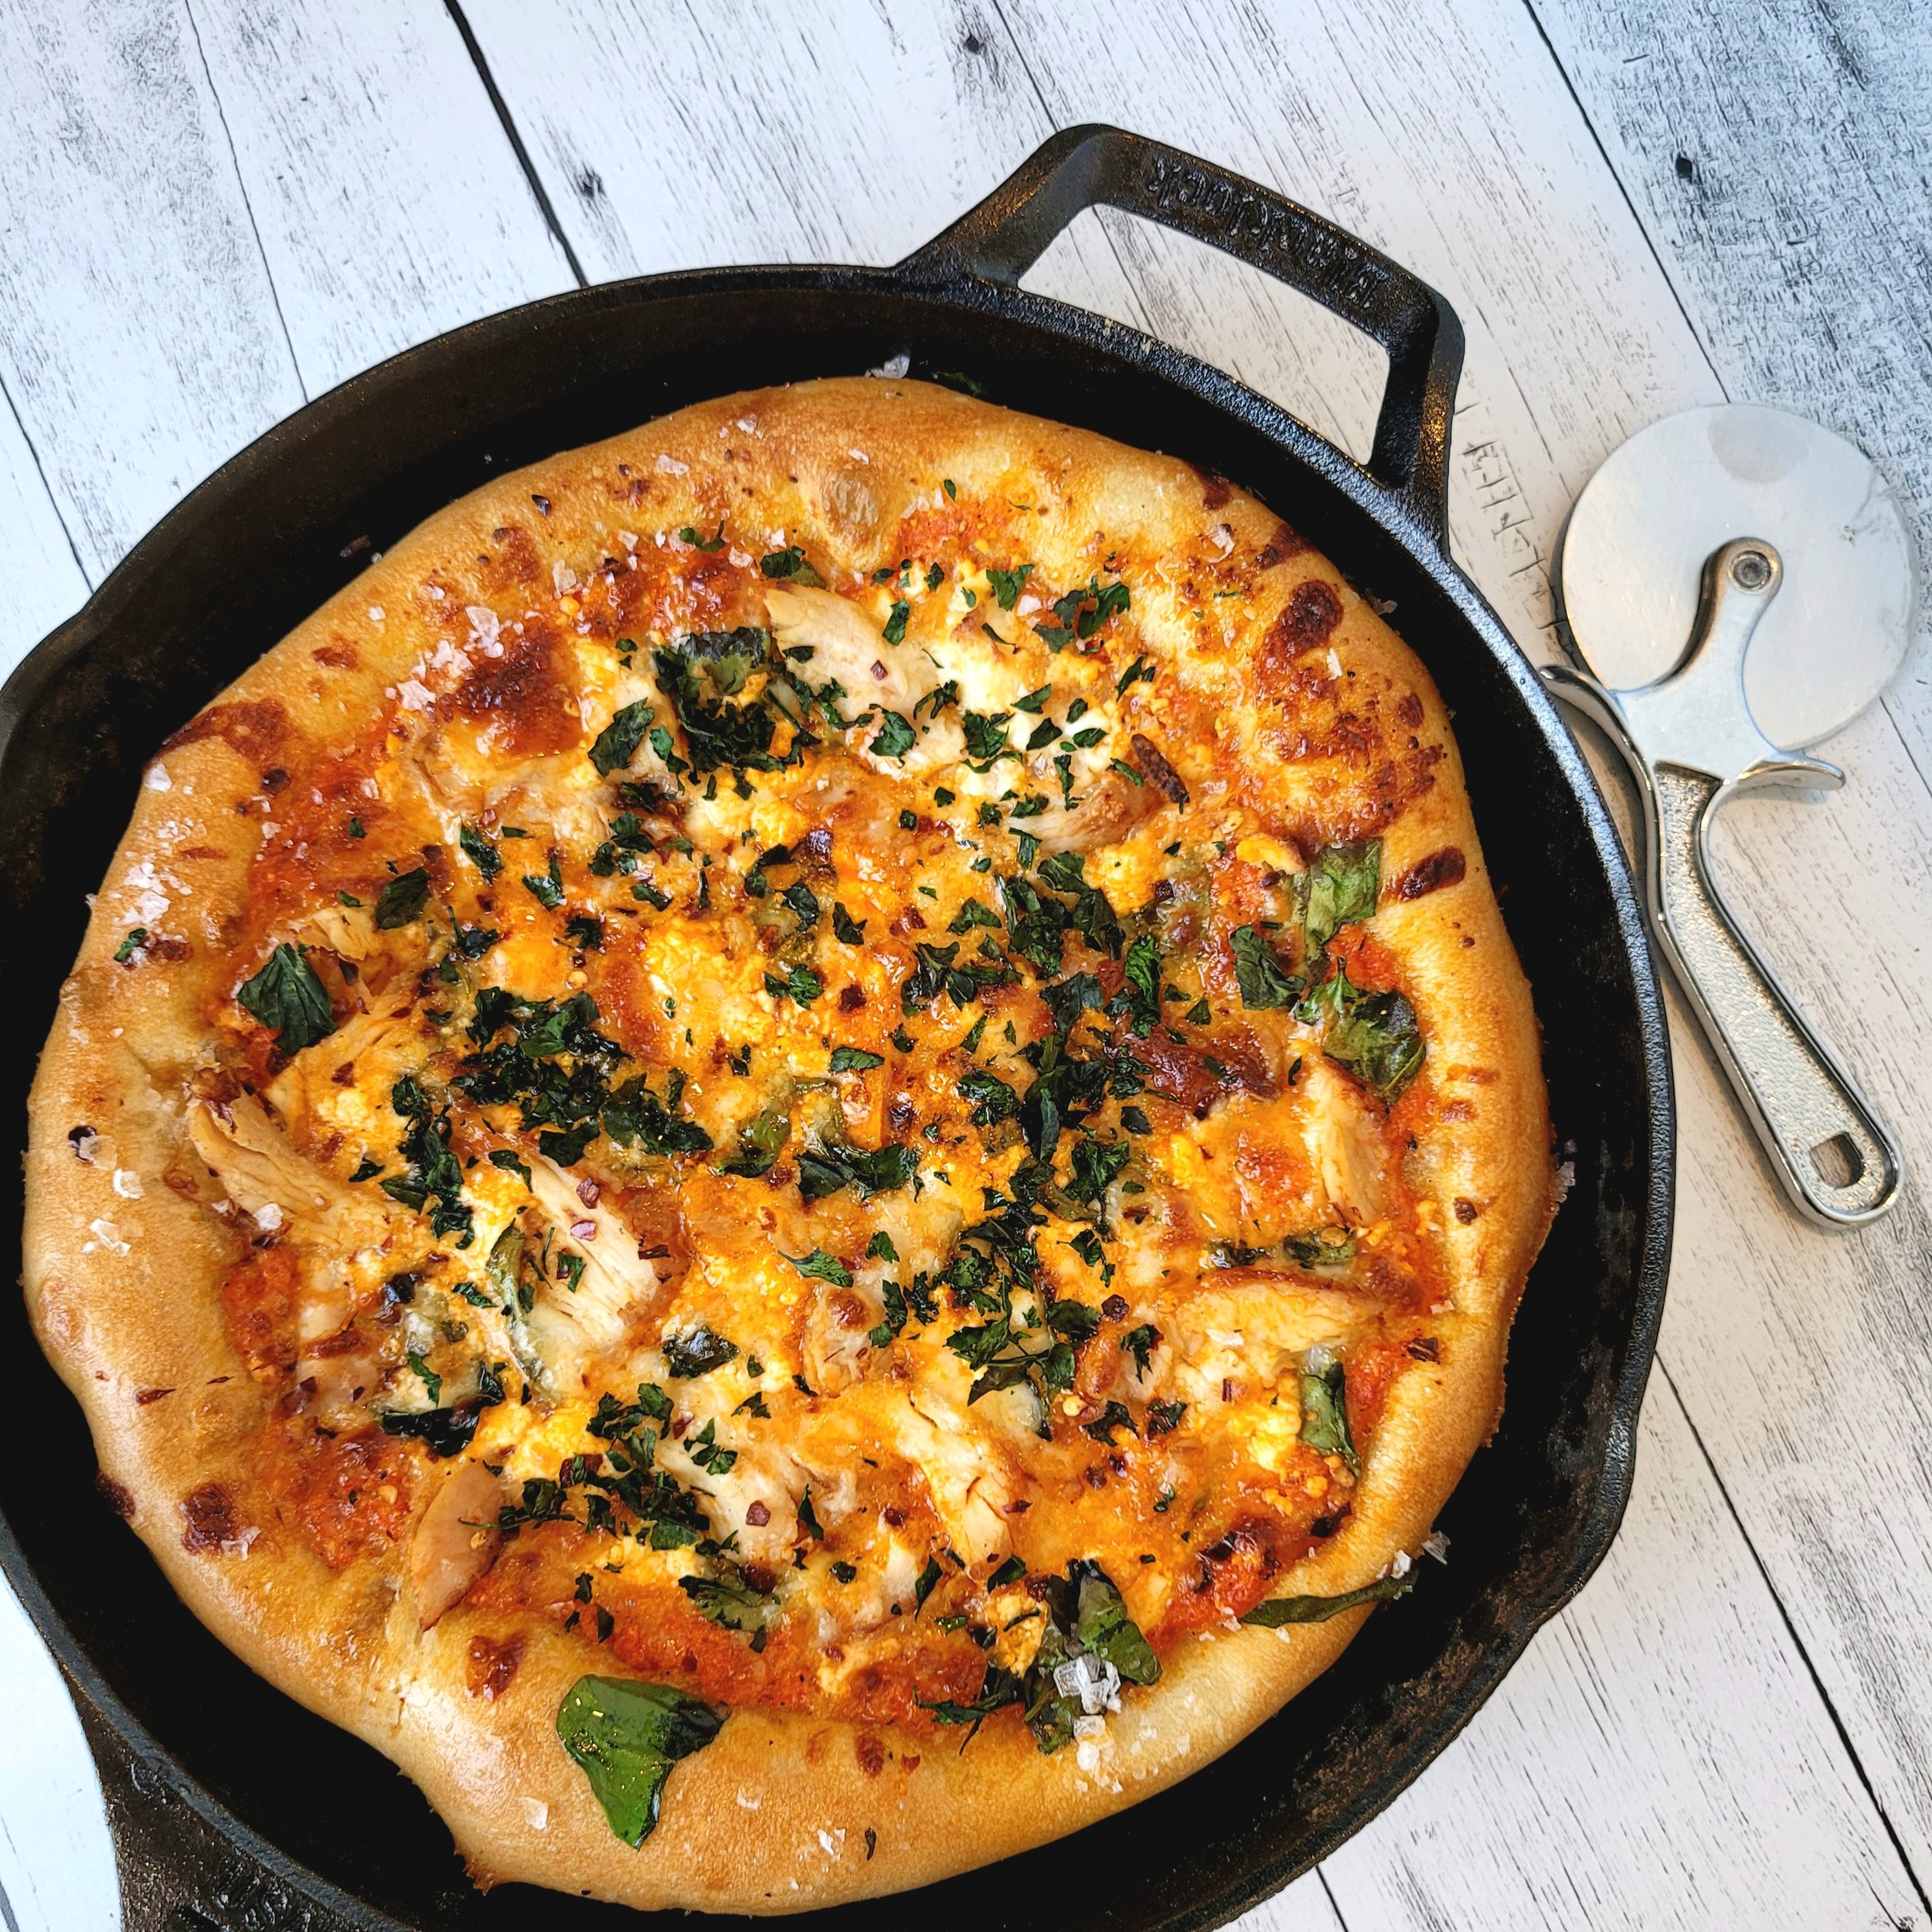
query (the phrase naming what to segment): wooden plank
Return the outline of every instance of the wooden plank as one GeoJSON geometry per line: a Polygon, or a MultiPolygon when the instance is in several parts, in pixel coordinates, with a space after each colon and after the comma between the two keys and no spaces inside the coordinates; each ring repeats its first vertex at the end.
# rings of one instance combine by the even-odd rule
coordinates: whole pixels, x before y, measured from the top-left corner
{"type": "MultiPolygon", "coordinates": [[[[900,21],[883,8],[843,9],[832,32],[821,16],[777,0],[743,0],[727,12],[691,9],[673,25],[645,0],[556,0],[539,16],[517,0],[471,0],[466,15],[577,252],[593,281],[686,267],[764,261],[893,262],[923,243],[993,186],[1053,129],[995,9],[978,0],[942,0],[900,21]]],[[[1090,302],[1146,325],[1120,264],[1098,236],[1075,246],[1070,271],[1090,302]]]]}
{"type": "Polygon", "coordinates": [[[1345,1923],[1330,1897],[1323,1873],[1312,1871],[1233,1923],[1240,1932],[1348,1932],[1345,1923]]]}
{"type": "Polygon", "coordinates": [[[85,599],[89,588],[23,430],[6,399],[0,396],[0,531],[5,531],[9,568],[0,577],[0,678],[3,678],[40,638],[73,612],[85,599]]]}
{"type": "Polygon", "coordinates": [[[1759,1932],[1811,1932],[1815,1927],[1890,1928],[1920,1922],[1923,1905],[1862,1790],[1668,1385],[1655,1385],[1641,1425],[1637,1494],[1620,1539],[1585,1594],[1545,1631],[1452,1750],[1386,1813],[1322,1868],[1345,1925],[1359,1928],[1539,1932],[1551,1926],[1617,1932],[1740,1925],[1759,1932]]]}
{"type": "MultiPolygon", "coordinates": [[[[1675,291],[1725,386],[1737,399],[1779,403],[1845,431],[1881,461],[1919,505],[1932,505],[1932,15],[1922,6],[1778,0],[1529,0],[1668,270],[1675,291]]],[[[1889,702],[1923,771],[1932,774],[1932,665],[1922,650],[1913,673],[1889,702]]],[[[1932,584],[1932,530],[1922,511],[1918,525],[1927,581],[1932,584]]]]}
{"type": "Polygon", "coordinates": [[[304,384],[311,395],[432,334],[574,284],[562,249],[548,227],[447,9],[430,0],[255,0],[255,4],[202,5],[196,14],[201,47],[304,384]]]}
{"type": "Polygon", "coordinates": [[[118,1932],[121,1923],[116,1868],[100,1784],[64,1680],[10,1590],[0,1579],[0,1922],[11,1932],[118,1932]]]}
{"type": "Polygon", "coordinates": [[[185,490],[235,450],[301,403],[302,393],[185,9],[177,3],[124,7],[93,0],[50,5],[8,0],[0,6],[0,70],[9,77],[9,112],[0,119],[0,181],[6,210],[7,246],[0,251],[0,378],[41,458],[53,497],[88,576],[97,580],[185,490]]]}

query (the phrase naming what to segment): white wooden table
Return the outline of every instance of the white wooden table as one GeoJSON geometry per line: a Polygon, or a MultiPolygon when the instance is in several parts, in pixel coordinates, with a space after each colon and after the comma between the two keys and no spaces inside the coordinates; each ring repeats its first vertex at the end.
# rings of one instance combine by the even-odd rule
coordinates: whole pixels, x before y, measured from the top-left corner
{"type": "MultiPolygon", "coordinates": [[[[201,476],[310,396],[434,332],[579,281],[735,260],[894,260],[962,211],[1057,126],[1109,119],[1219,160],[1337,217],[1445,291],[1469,332],[1451,492],[1454,552],[1532,656],[1549,655],[1547,556],[1568,502],[1604,454],[1659,414],[1724,397],[1784,403],[1849,432],[1932,505],[1932,11],[1915,0],[949,0],[913,5],[601,0],[0,0],[0,669],[9,668],[201,476]]],[[[1675,1013],[1682,1137],[1675,1264],[1628,1520],[1597,1579],[1543,1634],[1470,1730],[1389,1812],[1245,1923],[1266,1928],[1880,1927],[1932,1924],[1932,692],[1923,656],[1879,708],[1825,749],[1851,779],[1827,804],[1745,804],[1727,819],[1722,859],[1767,951],[1903,1140],[1912,1179],[1898,1213],[1860,1236],[1813,1233],[1787,1212],[1698,1036],[1675,1013]]],[[[1029,281],[1196,350],[1362,454],[1380,379],[1370,352],[1302,300],[1164,232],[1087,215],[1029,281]]],[[[0,1597],[0,1922],[9,1932],[97,1932],[118,1918],[99,1793],[58,1678],[12,1601],[0,1597]]]]}

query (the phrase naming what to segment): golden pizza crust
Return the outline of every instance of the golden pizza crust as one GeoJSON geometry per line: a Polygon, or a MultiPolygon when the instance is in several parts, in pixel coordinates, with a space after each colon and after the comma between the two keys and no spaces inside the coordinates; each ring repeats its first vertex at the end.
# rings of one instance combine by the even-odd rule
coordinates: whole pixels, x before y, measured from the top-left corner
{"type": "MultiPolygon", "coordinates": [[[[131,1503],[131,1521],[189,1606],[250,1665],[304,1705],[364,1737],[417,1779],[446,1818],[480,1882],[526,1879],[642,1906],[760,1912],[805,1909],[920,1884],[1055,1838],[1158,1791],[1235,1743],[1335,1659],[1367,1612],[1281,1631],[1218,1629],[1176,1645],[1158,1685],[1131,1692],[1104,1741],[1043,1757],[1018,1725],[991,1726],[962,1754],[957,1733],[736,1713],[713,1743],[672,1770],[657,1831],[638,1851],[619,1842],[553,1730],[562,1692],[595,1662],[551,1627],[532,1628],[521,1665],[500,1698],[472,1694],[466,1671],[475,1615],[461,1605],[423,1633],[406,1591],[359,1562],[338,1573],[270,1520],[245,1466],[273,1396],[250,1377],[224,1328],[219,1288],[235,1254],[185,1138],[188,1077],[203,1058],[207,1005],[230,991],[254,840],[235,802],[385,703],[425,648],[425,581],[451,580],[540,498],[536,570],[611,548],[625,524],[663,528],[709,507],[696,493],[725,444],[750,452],[731,481],[798,505],[856,546],[889,533],[911,495],[1025,469],[1051,495],[1037,547],[1072,554],[1093,530],[1177,552],[1219,525],[1259,548],[1278,521],[1251,498],[1206,492],[1189,466],[915,383],[862,379],[724,399],[498,480],[427,521],[247,672],[152,766],[63,995],[32,1097],[24,1281],[36,1334],[87,1414],[104,1473],[131,1503]],[[114,951],[135,923],[177,935],[192,954],[164,973],[117,968],[114,951]],[[189,1499],[210,1483],[229,1486],[232,1506],[199,1525],[189,1499]]],[[[1333,1594],[1368,1583],[1418,1546],[1500,1411],[1508,1325],[1554,1208],[1549,1127],[1531,999],[1490,889],[1441,702],[1408,649],[1318,555],[1297,548],[1265,573],[1256,599],[1280,607],[1295,586],[1324,582],[1340,600],[1331,644],[1355,669],[1385,674],[1420,696],[1416,739],[1444,747],[1434,780],[1383,831],[1385,879],[1453,847],[1466,862],[1460,879],[1378,912],[1377,938],[1399,957],[1429,1042],[1428,1080],[1467,1103],[1468,1118],[1414,1185],[1437,1205],[1456,1287],[1438,1325],[1441,1359],[1396,1382],[1345,1529],[1278,1583],[1278,1594],[1333,1594]]],[[[774,508],[772,522],[793,528],[804,513],[774,508]]]]}

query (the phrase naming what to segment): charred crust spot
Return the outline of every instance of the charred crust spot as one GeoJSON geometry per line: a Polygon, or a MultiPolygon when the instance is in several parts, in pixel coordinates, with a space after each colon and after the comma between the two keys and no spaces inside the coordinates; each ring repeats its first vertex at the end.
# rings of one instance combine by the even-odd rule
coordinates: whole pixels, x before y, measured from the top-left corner
{"type": "Polygon", "coordinates": [[[1296,586],[1272,628],[1283,638],[1294,655],[1321,647],[1327,641],[1343,615],[1341,600],[1331,586],[1319,579],[1310,579],[1296,586]]]}
{"type": "Polygon", "coordinates": [[[862,1731],[855,1739],[854,1746],[855,1757],[862,1771],[869,1777],[877,1777],[883,1771],[886,1759],[886,1749],[881,1740],[871,1733],[862,1731]]]}
{"type": "Polygon", "coordinates": [[[479,1633],[471,1638],[466,1666],[466,1685],[470,1696],[494,1702],[507,1690],[515,1675],[524,1654],[524,1641],[515,1636],[501,1642],[479,1633]]]}
{"type": "Polygon", "coordinates": [[[1395,708],[1396,718],[1404,726],[1412,730],[1420,728],[1423,721],[1424,715],[1423,707],[1418,696],[1412,692],[1404,694],[1398,701],[1395,708]]]}
{"type": "Polygon", "coordinates": [[[352,670],[359,668],[359,654],[351,643],[339,641],[313,648],[310,654],[315,661],[332,668],[352,670]]]}
{"type": "Polygon", "coordinates": [[[480,573],[486,588],[499,590],[537,580],[541,574],[540,560],[535,546],[527,531],[520,525],[504,525],[494,529],[490,536],[498,550],[480,573]]]}
{"type": "Polygon", "coordinates": [[[1133,733],[1130,741],[1135,764],[1145,778],[1177,806],[1185,806],[1190,799],[1188,789],[1173,766],[1153,742],[1142,733],[1133,733]]]}
{"type": "Polygon", "coordinates": [[[135,1393],[134,1400],[138,1406],[146,1406],[175,1392],[172,1387],[156,1386],[141,1389],[135,1393]]]}
{"type": "Polygon", "coordinates": [[[202,1553],[234,1540],[236,1532],[232,1496],[223,1485],[210,1482],[189,1493],[178,1505],[185,1526],[181,1540],[183,1547],[192,1553],[202,1553]]]}
{"type": "Polygon", "coordinates": [[[556,638],[546,624],[528,620],[523,634],[508,642],[502,658],[478,662],[447,702],[457,714],[480,723],[496,722],[502,732],[504,750],[523,754],[565,750],[580,740],[583,726],[574,709],[566,711],[560,701],[556,638]]]}
{"type": "Polygon", "coordinates": [[[216,704],[207,708],[163,743],[161,756],[211,737],[219,737],[234,752],[259,768],[288,734],[288,716],[281,704],[272,700],[246,700],[216,704]]]}
{"type": "Polygon", "coordinates": [[[1309,546],[1286,522],[1278,522],[1274,532],[1257,556],[1257,564],[1259,570],[1269,570],[1304,552],[1309,546]]]}
{"type": "Polygon", "coordinates": [[[1230,501],[1233,493],[1233,486],[1225,478],[1199,465],[1189,464],[1201,481],[1203,510],[1210,512],[1217,511],[1230,501]]]}
{"type": "Polygon", "coordinates": [[[532,493],[530,500],[542,515],[547,518],[552,514],[553,505],[549,499],[542,494],[532,493]]]}
{"type": "Polygon", "coordinates": [[[1396,888],[1394,896],[1400,901],[1412,901],[1461,881],[1466,876],[1466,862],[1458,847],[1451,846],[1441,849],[1418,861],[1403,874],[1396,888]]]}
{"type": "Polygon", "coordinates": [[[1435,1337],[1415,1337],[1406,1345],[1406,1352],[1412,1359],[1418,1361],[1434,1362],[1440,1359],[1439,1342],[1435,1337]]]}
{"type": "Polygon", "coordinates": [[[131,1522],[135,1515],[135,1502],[131,1493],[122,1485],[103,1471],[97,1471],[94,1480],[94,1488],[111,1509],[124,1521],[131,1522]]]}
{"type": "Polygon", "coordinates": [[[1476,1202],[1464,1197],[1457,1197],[1454,1201],[1453,1210],[1458,1222],[1465,1226],[1472,1223],[1478,1218],[1481,1209],[1476,1202]]]}
{"type": "Polygon", "coordinates": [[[260,788],[264,793],[272,796],[286,789],[291,781],[290,775],[285,769],[277,766],[264,773],[260,782],[260,788]]]}
{"type": "Polygon", "coordinates": [[[169,963],[180,963],[192,957],[192,949],[187,941],[176,937],[163,936],[148,940],[145,948],[149,958],[169,963]]]}

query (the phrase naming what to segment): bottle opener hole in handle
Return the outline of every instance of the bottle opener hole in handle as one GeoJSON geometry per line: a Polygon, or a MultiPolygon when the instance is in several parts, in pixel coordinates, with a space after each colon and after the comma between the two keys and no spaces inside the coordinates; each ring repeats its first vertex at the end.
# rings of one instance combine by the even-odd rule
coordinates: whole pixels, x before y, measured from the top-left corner
{"type": "Polygon", "coordinates": [[[1725,906],[1709,857],[1709,825],[1718,808],[1747,790],[1770,784],[1834,790],[1845,781],[1837,767],[1774,743],[1760,730],[1747,696],[1747,655],[1772,612],[1789,613],[1793,571],[1857,583],[1867,635],[1846,641],[1838,678],[1820,677],[1816,660],[1840,649],[1845,609],[1828,641],[1787,624],[1778,648],[1809,647],[1806,699],[1779,719],[1802,743],[1838,726],[1875,697],[1905,653],[1913,599],[1910,543],[1895,500],[1869,461],[1829,432],[1781,412],[1729,405],[1666,420],[1624,446],[1591,481],[1566,528],[1556,573],[1565,631],[1587,663],[1629,670],[1631,625],[1662,617],[1627,587],[1652,564],[1684,573],[1688,553],[1704,546],[1688,648],[1674,651],[1685,631],[1652,634],[1648,648],[1665,674],[1633,688],[1615,689],[1572,665],[1545,669],[1550,689],[1604,728],[1632,768],[1642,804],[1646,898],[1654,934],[1708,1033],[1782,1183],[1803,1215],[1827,1228],[1858,1227],[1886,1214],[1899,1198],[1903,1164],[1898,1144],[1833,1054],[1805,1022],[1725,906]],[[1751,529],[1753,512],[1775,518],[1787,549],[1751,529]],[[1665,530],[1674,502],[1687,508],[1682,529],[1665,530]]]}

